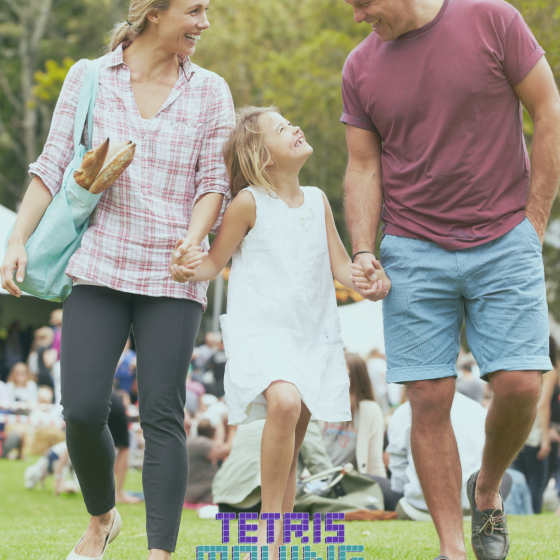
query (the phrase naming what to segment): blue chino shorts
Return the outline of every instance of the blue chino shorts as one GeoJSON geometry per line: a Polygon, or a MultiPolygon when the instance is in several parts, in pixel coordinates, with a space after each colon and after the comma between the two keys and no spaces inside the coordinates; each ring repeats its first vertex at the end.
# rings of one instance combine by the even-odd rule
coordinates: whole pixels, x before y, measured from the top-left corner
{"type": "Polygon", "coordinates": [[[468,344],[479,366],[482,378],[495,371],[538,370],[545,372],[552,369],[549,353],[549,327],[541,244],[536,231],[528,219],[524,219],[520,224],[506,234],[492,241],[467,249],[448,251],[431,242],[386,234],[381,243],[381,263],[392,283],[391,291],[383,303],[384,337],[388,365],[387,383],[400,383],[457,376],[456,363],[460,346],[460,333],[465,320],[468,344]]]}

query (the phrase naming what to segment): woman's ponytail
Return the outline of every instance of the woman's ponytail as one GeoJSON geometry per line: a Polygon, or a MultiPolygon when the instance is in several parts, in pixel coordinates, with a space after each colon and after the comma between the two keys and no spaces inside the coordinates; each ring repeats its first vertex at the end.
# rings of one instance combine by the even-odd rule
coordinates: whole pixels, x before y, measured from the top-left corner
{"type": "Polygon", "coordinates": [[[127,22],[120,22],[115,24],[111,34],[110,41],[107,50],[110,52],[114,51],[121,43],[128,40],[128,34],[130,30],[130,27],[127,22]]]}
{"type": "Polygon", "coordinates": [[[128,17],[127,21],[116,23],[110,35],[107,51],[112,53],[123,41],[132,41],[138,37],[144,30],[148,15],[156,11],[165,12],[169,7],[172,0],[131,0],[128,17]]]}

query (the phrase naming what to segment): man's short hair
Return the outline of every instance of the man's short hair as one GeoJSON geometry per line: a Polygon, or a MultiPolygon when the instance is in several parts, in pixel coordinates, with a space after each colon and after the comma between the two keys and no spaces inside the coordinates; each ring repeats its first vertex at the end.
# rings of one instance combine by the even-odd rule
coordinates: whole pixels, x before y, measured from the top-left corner
{"type": "Polygon", "coordinates": [[[197,428],[197,432],[199,436],[208,437],[206,438],[212,439],[215,433],[215,428],[211,425],[210,420],[206,419],[202,419],[199,423],[197,428]]]}

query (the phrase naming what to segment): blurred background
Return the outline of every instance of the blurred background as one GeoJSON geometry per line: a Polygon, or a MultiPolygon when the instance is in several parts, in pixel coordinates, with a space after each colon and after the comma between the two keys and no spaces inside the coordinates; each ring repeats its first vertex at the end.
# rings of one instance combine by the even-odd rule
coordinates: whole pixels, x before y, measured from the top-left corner
{"type": "MultiPolygon", "coordinates": [[[[315,185],[326,191],[332,205],[339,231],[348,247],[348,234],[344,223],[342,181],[347,160],[344,127],[339,121],[342,112],[341,71],[346,57],[370,32],[369,25],[355,25],[350,7],[341,0],[212,0],[209,15],[211,26],[193,57],[194,62],[223,76],[230,86],[236,106],[277,104],[291,121],[301,126],[315,152],[302,171],[302,184],[315,185]]],[[[66,74],[73,63],[82,58],[96,58],[103,54],[107,35],[115,22],[126,19],[129,0],[0,0],[0,239],[10,226],[29,181],[27,168],[40,154],[48,132],[53,111],[66,74]]],[[[547,54],[547,58],[560,86],[560,8],[556,0],[511,0],[511,4],[521,12],[547,54]]],[[[560,206],[558,200],[554,205],[543,254],[547,276],[548,298],[552,319],[560,322],[560,206]]],[[[27,325],[34,313],[42,316],[35,326],[45,322],[53,305],[24,297],[17,307],[0,291],[0,340],[5,339],[9,325],[17,318],[27,325]]],[[[202,330],[212,330],[216,288],[209,289],[210,305],[202,330]]],[[[338,286],[339,304],[353,303],[357,299],[338,286]]],[[[525,114],[526,141],[530,151],[533,125],[525,114]]],[[[217,303],[225,306],[224,284],[220,281],[217,303]]],[[[553,320],[553,332],[560,335],[553,320]]]]}
{"type": "MultiPolygon", "coordinates": [[[[347,159],[344,127],[339,121],[342,112],[341,72],[348,53],[370,33],[370,26],[354,24],[351,8],[341,0],[211,0],[210,25],[192,61],[226,78],[236,106],[276,104],[290,121],[302,127],[315,152],[302,171],[302,184],[320,186],[330,199],[341,236],[350,250],[344,218],[342,182],[347,159]]],[[[8,382],[0,401],[0,427],[4,457],[23,461],[2,462],[3,486],[12,490],[0,506],[0,518],[9,519],[17,511],[23,527],[33,515],[33,530],[51,530],[47,519],[36,516],[37,510],[64,517],[66,524],[78,535],[83,507],[79,498],[56,505],[48,494],[67,495],[80,490],[68,464],[59,396],[60,374],[59,361],[61,305],[26,296],[17,300],[0,290],[0,379],[8,382]],[[23,494],[23,488],[43,487],[43,493],[23,494]],[[54,476],[45,493],[45,478],[54,476]]],[[[126,19],[129,0],[0,0],[0,241],[0,261],[4,251],[3,242],[29,182],[27,168],[42,151],[57,98],[69,68],[80,59],[102,56],[106,38],[114,23],[126,19]]],[[[228,269],[209,286],[209,309],[204,316],[188,379],[185,429],[191,438],[189,455],[196,464],[190,474],[203,473],[188,487],[201,493],[185,496],[186,512],[217,501],[247,510],[259,507],[258,487],[251,482],[258,474],[258,445],[262,423],[237,434],[227,424],[223,385],[225,356],[217,319],[226,307],[228,269]],[[237,473],[247,472],[244,496],[228,496],[228,489],[242,484],[232,473],[217,467],[229,464],[237,473]],[[246,467],[247,449],[252,449],[254,472],[246,467]],[[240,462],[226,458],[245,449],[240,462]]],[[[386,385],[381,305],[364,301],[355,293],[337,284],[337,296],[343,336],[348,355],[348,371],[356,387],[360,378],[372,389],[363,399],[376,401],[384,416],[377,429],[385,441],[379,476],[391,473],[390,457],[407,451],[388,436],[392,421],[397,435],[409,429],[392,413],[407,401],[401,386],[386,385]]],[[[143,441],[137,410],[135,345],[132,337],[124,351],[115,376],[114,409],[123,412],[114,422],[124,422],[130,446],[116,444],[120,458],[115,468],[121,501],[132,504],[142,499],[138,470],[142,465],[143,441]],[[128,471],[127,493],[122,489],[128,471]]],[[[550,465],[540,479],[551,478],[543,498],[543,487],[532,493],[521,475],[511,474],[509,513],[537,513],[544,498],[543,510],[554,511],[559,507],[560,379],[554,370],[549,386],[554,393],[546,405],[553,421],[549,427],[556,447],[549,451],[550,465]]],[[[557,0],[512,0],[544,49],[560,86],[560,7],[557,0]]],[[[485,410],[493,398],[489,387],[478,379],[478,368],[464,340],[458,364],[459,382],[459,404],[466,431],[473,431],[473,413],[480,417],[479,435],[482,442],[485,410]]],[[[560,202],[554,202],[543,253],[545,265],[552,335],[560,341],[560,202]]],[[[340,457],[327,455],[325,448],[346,433],[329,425],[310,429],[307,475],[340,463],[340,457]]],[[[550,517],[538,526],[514,521],[526,542],[539,539],[549,524],[559,530],[550,517]]],[[[417,504],[400,513],[399,519],[424,519],[427,513],[417,504]]],[[[129,513],[129,520],[136,519],[129,538],[144,537],[142,513],[135,518],[129,513]]],[[[525,115],[524,130],[529,151],[533,132],[531,120],[525,115]]],[[[75,538],[69,532],[68,543],[55,535],[61,551],[75,538]]],[[[29,534],[20,529],[21,551],[29,534]]],[[[470,454],[478,457],[481,447],[470,454]]]]}

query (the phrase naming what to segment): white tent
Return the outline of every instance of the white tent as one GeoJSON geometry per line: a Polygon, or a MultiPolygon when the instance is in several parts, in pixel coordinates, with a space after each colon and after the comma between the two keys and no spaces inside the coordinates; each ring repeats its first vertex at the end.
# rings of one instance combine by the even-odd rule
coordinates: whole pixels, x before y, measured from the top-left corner
{"type": "MultiPolygon", "coordinates": [[[[24,327],[30,325],[35,327],[47,324],[51,311],[57,307],[61,307],[61,303],[55,303],[43,300],[30,296],[24,292],[23,295],[28,297],[15,298],[0,287],[0,328],[7,328],[13,321],[17,321],[24,327]]],[[[0,263],[4,261],[5,247],[7,237],[16,218],[16,213],[0,205],[0,263]]]]}
{"type": "MultiPolygon", "coordinates": [[[[0,264],[4,260],[6,240],[11,229],[16,219],[16,213],[1,205],[0,206],[0,264]]],[[[4,290],[0,287],[0,294],[5,294],[9,293],[4,290]]]]}
{"type": "Polygon", "coordinates": [[[347,350],[364,356],[369,353],[372,349],[376,348],[384,354],[383,322],[382,313],[382,302],[373,302],[364,300],[356,303],[338,307],[342,334],[344,344],[347,350]]]}

